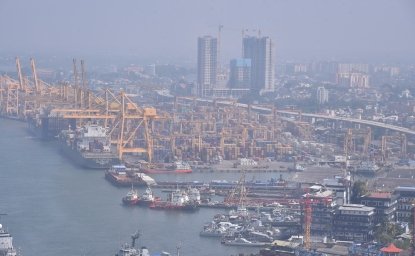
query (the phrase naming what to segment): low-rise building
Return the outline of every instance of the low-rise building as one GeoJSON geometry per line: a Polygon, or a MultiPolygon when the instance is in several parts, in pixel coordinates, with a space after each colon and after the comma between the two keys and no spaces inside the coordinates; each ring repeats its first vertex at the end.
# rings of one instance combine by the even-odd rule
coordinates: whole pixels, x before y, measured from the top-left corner
{"type": "Polygon", "coordinates": [[[415,203],[415,187],[400,187],[402,186],[395,188],[394,194],[398,197],[398,201],[396,209],[396,220],[400,222],[409,222],[412,215],[413,208],[415,203]]]}
{"type": "Polygon", "coordinates": [[[374,207],[370,207],[358,204],[346,204],[339,207],[334,216],[333,225],[333,235],[335,239],[351,241],[362,242],[370,241],[373,237],[373,236],[375,209],[374,207]]]}
{"type": "Polygon", "coordinates": [[[395,215],[397,204],[397,200],[398,196],[389,192],[370,192],[360,198],[360,203],[366,206],[373,207],[375,208],[375,224],[386,222],[391,222],[395,221],[395,215]]]}

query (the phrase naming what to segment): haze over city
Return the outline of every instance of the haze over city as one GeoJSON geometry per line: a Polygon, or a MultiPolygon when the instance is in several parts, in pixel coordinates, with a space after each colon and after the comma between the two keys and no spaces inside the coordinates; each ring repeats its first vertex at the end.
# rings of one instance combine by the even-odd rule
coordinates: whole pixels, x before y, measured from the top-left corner
{"type": "Polygon", "coordinates": [[[307,0],[282,1],[264,0],[257,1],[223,0],[193,1],[153,1],[125,0],[121,1],[103,0],[84,1],[80,0],[68,1],[40,0],[34,1],[12,0],[1,0],[0,5],[0,28],[2,32],[0,50],[3,54],[26,55],[91,56],[132,57],[138,61],[196,63],[196,37],[206,35],[217,35],[218,25],[223,25],[221,47],[222,59],[226,61],[241,54],[241,29],[248,29],[248,34],[256,34],[259,29],[263,35],[271,36],[275,43],[277,61],[294,59],[298,60],[325,59],[404,61],[411,61],[415,55],[415,35],[414,31],[415,17],[415,2],[411,0],[372,0],[360,1],[340,0],[336,1],[324,0],[311,1],[307,0]]]}
{"type": "Polygon", "coordinates": [[[378,256],[415,256],[415,0],[56,0],[0,0],[0,256],[105,256],[378,256]]]}

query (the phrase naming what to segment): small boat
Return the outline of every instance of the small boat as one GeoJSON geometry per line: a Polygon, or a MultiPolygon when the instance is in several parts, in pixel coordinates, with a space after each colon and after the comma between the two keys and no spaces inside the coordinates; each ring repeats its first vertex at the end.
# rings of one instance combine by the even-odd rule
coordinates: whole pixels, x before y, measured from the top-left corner
{"type": "Polygon", "coordinates": [[[155,202],[156,201],[160,201],[160,198],[154,196],[152,191],[150,187],[147,187],[145,192],[138,200],[137,204],[140,205],[147,206],[155,202]]]}
{"type": "Polygon", "coordinates": [[[139,203],[140,198],[138,194],[137,190],[134,189],[132,185],[132,187],[131,190],[128,192],[126,196],[122,198],[122,202],[126,205],[135,205],[139,203]]]}

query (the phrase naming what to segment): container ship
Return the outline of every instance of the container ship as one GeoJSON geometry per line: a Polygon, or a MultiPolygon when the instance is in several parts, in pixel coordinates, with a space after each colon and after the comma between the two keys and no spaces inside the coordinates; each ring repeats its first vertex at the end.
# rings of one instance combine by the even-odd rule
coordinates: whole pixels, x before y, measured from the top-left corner
{"type": "Polygon", "coordinates": [[[47,113],[47,110],[41,109],[41,112],[42,113],[27,117],[27,128],[30,133],[37,138],[44,140],[56,140],[60,132],[70,126],[75,127],[76,121],[75,119],[66,119],[56,116],[51,115],[47,113]]]}
{"type": "Polygon", "coordinates": [[[126,168],[126,166],[122,165],[113,165],[112,167],[108,169],[105,173],[105,178],[112,183],[117,186],[129,186],[133,185],[138,186],[149,186],[154,185],[156,184],[155,180],[150,177],[144,173],[136,172],[134,170],[126,168]]]}
{"type": "Polygon", "coordinates": [[[182,161],[177,161],[172,164],[156,163],[151,164],[146,162],[139,162],[138,167],[140,171],[140,172],[148,174],[177,174],[192,173],[192,169],[190,165],[186,162],[182,161]]]}
{"type": "Polygon", "coordinates": [[[76,163],[85,168],[98,169],[109,169],[112,165],[120,163],[115,148],[111,146],[110,137],[106,128],[93,124],[88,124],[74,130],[69,129],[61,131],[59,135],[59,142],[61,151],[76,163]]]}

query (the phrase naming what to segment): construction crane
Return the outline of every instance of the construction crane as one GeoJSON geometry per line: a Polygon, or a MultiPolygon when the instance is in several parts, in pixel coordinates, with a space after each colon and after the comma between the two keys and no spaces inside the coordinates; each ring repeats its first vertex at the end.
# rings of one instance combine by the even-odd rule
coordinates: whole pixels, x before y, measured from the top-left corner
{"type": "Polygon", "coordinates": [[[245,185],[246,172],[244,171],[241,176],[236,185],[229,193],[227,197],[224,200],[225,203],[229,205],[233,205],[237,202],[238,206],[243,207],[245,204],[247,192],[245,185]]]}
{"type": "Polygon", "coordinates": [[[396,135],[382,136],[381,149],[382,160],[385,161],[387,160],[388,156],[388,150],[389,148],[387,146],[390,141],[394,142],[398,142],[400,145],[400,157],[405,158],[407,154],[407,139],[405,135],[406,134],[400,134],[396,135]]]}
{"type": "Polygon", "coordinates": [[[309,188],[305,190],[306,192],[303,199],[299,202],[303,205],[304,219],[304,248],[308,250],[312,249],[311,248],[311,238],[312,216],[312,212],[313,214],[312,207],[314,205],[319,205],[323,204],[327,206],[329,204],[333,201],[331,197],[316,197],[309,193],[310,189],[309,188]]]}

